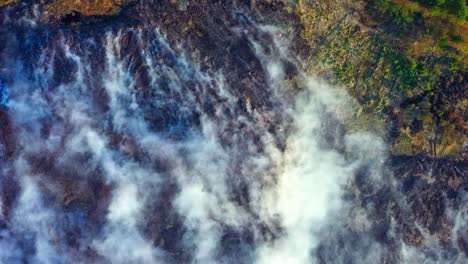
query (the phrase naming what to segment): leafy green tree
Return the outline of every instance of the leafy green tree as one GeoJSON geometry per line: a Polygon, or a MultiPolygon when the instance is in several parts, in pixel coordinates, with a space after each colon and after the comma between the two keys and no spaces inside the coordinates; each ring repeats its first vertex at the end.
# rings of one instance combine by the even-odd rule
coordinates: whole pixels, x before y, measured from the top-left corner
{"type": "Polygon", "coordinates": [[[465,19],[467,18],[468,12],[467,4],[466,0],[450,0],[446,3],[448,11],[452,14],[460,18],[465,19]]]}
{"type": "Polygon", "coordinates": [[[419,0],[419,2],[426,6],[433,7],[440,7],[445,4],[446,0],[419,0]]]}

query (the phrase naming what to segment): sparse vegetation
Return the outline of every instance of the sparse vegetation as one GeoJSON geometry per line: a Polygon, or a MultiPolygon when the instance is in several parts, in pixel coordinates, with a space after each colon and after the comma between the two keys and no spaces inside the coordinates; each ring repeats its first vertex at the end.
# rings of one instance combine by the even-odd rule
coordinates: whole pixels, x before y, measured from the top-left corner
{"type": "Polygon", "coordinates": [[[336,4],[323,0],[314,2],[300,1],[297,11],[304,26],[303,36],[309,45],[312,53],[307,67],[316,74],[329,76],[330,71],[336,83],[347,87],[362,109],[362,114],[375,119],[385,120],[389,126],[389,140],[393,142],[393,150],[398,153],[410,154],[425,153],[435,156],[451,156],[456,157],[463,152],[464,136],[467,130],[466,121],[461,100],[466,96],[464,87],[466,86],[465,73],[467,68],[464,62],[465,52],[454,47],[454,41],[460,46],[466,45],[463,41],[463,37],[454,29],[450,32],[438,25],[434,17],[428,22],[422,13],[418,3],[405,1],[405,5],[393,1],[374,0],[370,5],[358,4],[354,1],[344,1],[336,4]],[[433,40],[436,44],[424,51],[414,48],[414,32],[421,32],[421,41],[433,40]],[[350,11],[349,6],[360,9],[360,19],[350,11]],[[428,23],[432,28],[432,33],[426,31],[428,23]]]}
{"type": "Polygon", "coordinates": [[[110,15],[115,14],[120,11],[121,6],[125,3],[125,0],[94,0],[90,1],[72,0],[54,0],[48,4],[47,9],[51,12],[59,15],[66,14],[72,12],[77,12],[87,16],[94,15],[110,15]]]}
{"type": "Polygon", "coordinates": [[[466,19],[468,14],[467,5],[466,0],[419,0],[417,1],[424,5],[431,8],[438,9],[438,11],[446,12],[451,15],[453,15],[457,17],[462,19],[466,19]]]}

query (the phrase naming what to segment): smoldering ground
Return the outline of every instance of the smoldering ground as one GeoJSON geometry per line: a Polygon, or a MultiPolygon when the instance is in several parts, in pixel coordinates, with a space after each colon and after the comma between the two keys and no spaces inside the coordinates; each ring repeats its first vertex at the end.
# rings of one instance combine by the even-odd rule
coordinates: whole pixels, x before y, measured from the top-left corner
{"type": "MultiPolygon", "coordinates": [[[[2,49],[2,87],[0,154],[2,201],[0,240],[0,261],[7,263],[340,263],[410,262],[416,259],[433,263],[462,259],[463,255],[454,253],[434,257],[427,251],[406,245],[398,230],[400,223],[389,213],[382,217],[378,202],[386,203],[395,197],[401,208],[407,208],[399,194],[399,183],[394,180],[388,160],[384,139],[368,131],[351,129],[347,125],[354,109],[352,99],[342,90],[303,72],[300,59],[295,53],[286,28],[265,26],[241,12],[229,12],[231,17],[213,39],[229,38],[227,53],[221,54],[217,43],[205,42],[219,60],[211,61],[188,44],[192,39],[174,40],[165,28],[159,28],[157,18],[147,14],[140,15],[149,23],[133,25],[114,25],[97,30],[93,34],[64,28],[47,29],[33,11],[18,22],[7,16],[2,20],[18,28],[16,32],[3,32],[16,47],[2,49]],[[357,204],[364,195],[377,195],[381,198],[357,204]]],[[[463,225],[464,214],[454,208],[452,219],[459,233],[466,229],[463,225]]],[[[458,234],[451,239],[453,249],[458,249],[458,234]]],[[[442,246],[428,243],[428,247],[437,250],[442,246]]]]}

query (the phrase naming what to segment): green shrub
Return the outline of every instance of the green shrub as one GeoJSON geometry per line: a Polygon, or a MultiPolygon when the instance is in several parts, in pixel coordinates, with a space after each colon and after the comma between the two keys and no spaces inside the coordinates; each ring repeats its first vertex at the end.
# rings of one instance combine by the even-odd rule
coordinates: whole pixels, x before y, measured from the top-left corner
{"type": "Polygon", "coordinates": [[[454,42],[459,43],[463,42],[463,38],[459,35],[453,35],[455,36],[451,36],[451,40],[454,42]]]}
{"type": "Polygon", "coordinates": [[[467,4],[466,0],[419,0],[418,2],[428,7],[434,8],[438,8],[442,10],[444,10],[453,15],[457,17],[462,19],[466,19],[468,14],[467,5],[467,4]]]}
{"type": "Polygon", "coordinates": [[[448,0],[446,6],[450,13],[462,19],[466,19],[468,14],[468,12],[466,0],[448,0]]]}
{"type": "Polygon", "coordinates": [[[449,42],[448,43],[448,38],[444,37],[445,38],[441,38],[439,42],[439,46],[442,48],[444,48],[448,46],[449,42]]]}

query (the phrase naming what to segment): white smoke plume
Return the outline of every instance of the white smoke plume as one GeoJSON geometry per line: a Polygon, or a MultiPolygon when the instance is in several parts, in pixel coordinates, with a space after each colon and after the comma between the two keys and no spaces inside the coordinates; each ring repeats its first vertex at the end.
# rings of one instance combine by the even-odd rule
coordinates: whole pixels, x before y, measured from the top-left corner
{"type": "MultiPolygon", "coordinates": [[[[262,68],[266,83],[262,84],[270,98],[240,97],[221,68],[202,69],[181,45],[171,45],[159,30],[148,27],[110,30],[101,38],[84,40],[81,47],[65,36],[57,44],[43,49],[31,78],[26,76],[27,65],[17,65],[17,76],[9,88],[8,112],[13,124],[18,147],[14,156],[1,170],[4,176],[9,168],[19,180],[21,193],[8,221],[4,203],[0,203],[1,220],[9,222],[9,230],[0,229],[0,263],[19,263],[23,261],[33,263],[224,263],[291,264],[322,263],[317,252],[348,224],[349,211],[353,213],[354,229],[371,229],[365,209],[350,210],[353,205],[343,197],[360,168],[369,168],[371,181],[382,183],[386,148],[382,139],[366,131],[349,132],[345,125],[353,108],[346,92],[302,72],[300,59],[292,52],[287,34],[275,27],[255,25],[255,34],[243,28],[232,28],[233,35],[247,35],[248,44],[262,68]],[[97,47],[102,56],[101,68],[95,68],[90,47],[97,47]],[[71,247],[62,242],[74,227],[80,234],[71,247]],[[274,107],[259,107],[251,102],[260,99],[273,102],[274,107]],[[59,72],[55,67],[65,60],[71,72],[59,72]],[[76,223],[67,218],[78,218],[76,211],[82,213],[76,223]],[[289,72],[290,67],[296,69],[295,75],[289,72]]],[[[371,253],[347,252],[362,263],[375,263],[384,250],[370,237],[363,237],[360,243],[371,253]]],[[[403,247],[403,262],[417,261],[410,249],[403,247]]],[[[336,263],[346,263],[346,259],[338,255],[336,263]]],[[[458,224],[467,217],[457,216],[458,224]]]]}
{"type": "MultiPolygon", "coordinates": [[[[178,192],[171,203],[182,218],[186,231],[183,238],[184,245],[193,252],[193,262],[198,263],[217,263],[221,252],[221,242],[226,228],[240,232],[247,227],[255,230],[257,247],[251,258],[256,263],[309,263],[314,261],[311,252],[318,246],[320,239],[318,232],[328,220],[331,212],[340,208],[342,187],[353,172],[353,162],[349,162],[343,154],[333,149],[325,149],[323,142],[325,114],[339,115],[340,107],[345,105],[330,86],[307,77],[303,88],[292,105],[285,109],[292,118],[292,130],[286,141],[286,149],[283,153],[273,144],[270,133],[264,133],[261,140],[269,150],[262,155],[252,144],[250,150],[241,148],[235,144],[244,135],[233,132],[234,145],[228,147],[221,142],[220,133],[228,133],[232,122],[251,126],[251,118],[240,115],[236,120],[227,120],[226,111],[236,111],[234,98],[220,73],[202,73],[179,51],[169,50],[177,59],[177,69],[154,63],[142,42],[142,55],[148,63],[155,90],[159,89],[155,81],[168,75],[176,93],[183,93],[180,104],[202,110],[197,103],[197,94],[215,92],[223,101],[215,106],[214,116],[201,115],[200,132],[190,132],[187,140],[180,142],[168,141],[150,130],[136,97],[136,84],[129,67],[132,58],[121,53],[121,38],[135,31],[141,39],[141,32],[131,30],[127,32],[108,33],[105,37],[106,68],[102,77],[102,83],[109,100],[109,114],[96,113],[89,95],[92,91],[85,79],[93,73],[86,64],[87,58],[82,58],[72,51],[65,39],[59,48],[76,67],[73,82],[57,86],[52,94],[48,88],[51,77],[50,62],[45,61],[43,70],[37,68],[37,79],[44,81],[44,89],[26,93],[30,84],[19,81],[8,106],[20,131],[20,139],[25,153],[60,152],[59,163],[68,164],[78,155],[91,155],[86,164],[88,171],[99,169],[105,177],[105,182],[113,187],[102,234],[91,242],[97,254],[113,263],[151,263],[164,262],[165,255],[147,239],[141,230],[145,204],[158,194],[162,178],[159,172],[152,169],[150,164],[126,157],[138,149],[148,154],[150,159],[164,158],[172,163],[168,174],[177,182],[178,192]],[[232,198],[232,185],[241,176],[233,167],[234,159],[243,156],[249,166],[244,172],[252,196],[249,203],[258,216],[254,217],[232,198]],[[102,125],[111,126],[114,131],[133,141],[132,146],[124,145],[114,148],[102,125]],[[255,221],[280,226],[281,230],[273,232],[274,238],[263,241],[255,221]],[[48,138],[44,141],[36,141],[41,135],[45,119],[53,120],[48,138]],[[182,91],[182,83],[189,78],[195,78],[200,83],[190,91],[182,91]],[[270,182],[266,186],[262,181],[270,182]]],[[[14,213],[26,217],[26,225],[39,225],[29,232],[36,234],[35,256],[39,261],[50,262],[47,258],[60,256],[44,224],[53,221],[54,208],[30,208],[25,204],[40,202],[39,192],[22,172],[17,170],[17,174],[22,175],[24,195],[14,213]],[[41,210],[40,214],[35,215],[36,210],[41,210]]],[[[269,55],[262,54],[260,45],[251,40],[270,79],[270,85],[277,94],[282,94],[286,75],[282,63],[290,54],[287,43],[278,37],[280,30],[271,27],[259,28],[274,39],[273,53],[269,55]]],[[[375,146],[375,138],[353,134],[348,140],[353,153],[366,160],[373,156],[362,150],[355,141],[375,146]]],[[[160,42],[164,40],[156,30],[160,42]]]]}

